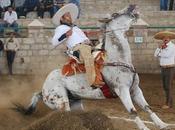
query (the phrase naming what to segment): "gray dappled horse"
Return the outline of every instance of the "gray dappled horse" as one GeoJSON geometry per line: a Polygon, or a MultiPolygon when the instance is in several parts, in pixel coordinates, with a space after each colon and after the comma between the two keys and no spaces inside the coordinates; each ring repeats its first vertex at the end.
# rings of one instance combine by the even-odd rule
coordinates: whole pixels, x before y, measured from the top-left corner
{"type": "MultiPolygon", "coordinates": [[[[149,130],[142,121],[137,114],[136,108],[134,106],[132,101],[139,105],[144,111],[148,112],[149,116],[156,126],[160,129],[168,129],[169,125],[163,122],[150,108],[143,95],[141,90],[139,86],[139,79],[138,75],[135,71],[132,63],[130,47],[126,36],[125,35],[126,31],[128,31],[131,25],[137,18],[138,14],[136,6],[130,5],[130,6],[117,13],[113,14],[109,19],[105,19],[105,28],[106,30],[104,35],[105,43],[104,49],[106,50],[107,57],[106,55],[105,65],[102,71],[103,76],[105,81],[110,88],[114,93],[118,95],[128,112],[132,114],[136,124],[140,130],[149,130]],[[111,39],[116,39],[115,41],[111,39]]],[[[60,69],[56,69],[51,72],[47,77],[44,83],[41,93],[35,93],[28,108],[23,110],[24,114],[29,114],[33,112],[36,107],[38,100],[42,99],[45,104],[52,109],[55,109],[69,111],[71,110],[71,100],[70,95],[75,98],[98,99],[106,99],[102,92],[100,88],[94,89],[89,86],[85,77],[85,74],[78,74],[71,76],[63,76],[60,69]]]]}

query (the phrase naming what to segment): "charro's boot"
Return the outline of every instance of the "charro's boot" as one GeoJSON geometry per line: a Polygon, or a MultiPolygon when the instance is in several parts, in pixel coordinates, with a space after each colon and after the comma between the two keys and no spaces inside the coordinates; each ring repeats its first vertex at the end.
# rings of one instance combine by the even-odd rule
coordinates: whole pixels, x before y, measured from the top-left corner
{"type": "Polygon", "coordinates": [[[95,59],[95,72],[96,76],[95,81],[93,84],[94,86],[103,87],[101,86],[105,85],[105,81],[104,83],[101,71],[103,67],[105,53],[103,52],[102,52],[98,54],[95,59]]]}
{"type": "Polygon", "coordinates": [[[95,65],[95,73],[96,75],[95,80],[93,84],[94,86],[101,87],[105,84],[103,81],[102,75],[101,72],[101,67],[100,67],[97,65],[95,65]]]}

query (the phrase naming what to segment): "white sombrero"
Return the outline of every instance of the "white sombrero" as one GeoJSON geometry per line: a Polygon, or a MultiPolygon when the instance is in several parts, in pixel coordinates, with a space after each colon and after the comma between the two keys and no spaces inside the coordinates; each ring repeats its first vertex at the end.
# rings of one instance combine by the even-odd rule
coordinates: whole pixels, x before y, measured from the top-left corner
{"type": "Polygon", "coordinates": [[[162,40],[166,37],[170,38],[171,39],[175,39],[175,33],[174,32],[166,31],[163,31],[156,33],[154,36],[155,39],[162,40]]]}
{"type": "Polygon", "coordinates": [[[52,22],[56,25],[60,25],[60,20],[63,15],[68,12],[70,13],[72,20],[72,22],[75,22],[76,18],[77,19],[79,11],[77,6],[74,4],[70,3],[66,5],[59,9],[54,16],[53,15],[52,22]]]}

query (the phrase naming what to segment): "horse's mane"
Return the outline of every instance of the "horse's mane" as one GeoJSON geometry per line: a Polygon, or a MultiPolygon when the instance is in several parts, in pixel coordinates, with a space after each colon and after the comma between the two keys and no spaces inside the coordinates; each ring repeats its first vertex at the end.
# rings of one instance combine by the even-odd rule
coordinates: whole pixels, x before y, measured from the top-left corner
{"type": "MultiPolygon", "coordinates": [[[[110,16],[113,16],[111,17],[115,19],[116,18],[122,15],[128,14],[127,15],[131,16],[131,15],[133,11],[136,7],[138,5],[134,4],[130,4],[132,5],[129,5],[128,9],[127,7],[120,11],[116,13],[114,13],[110,16]]],[[[136,15],[136,17],[137,17],[137,16],[136,15]]]]}

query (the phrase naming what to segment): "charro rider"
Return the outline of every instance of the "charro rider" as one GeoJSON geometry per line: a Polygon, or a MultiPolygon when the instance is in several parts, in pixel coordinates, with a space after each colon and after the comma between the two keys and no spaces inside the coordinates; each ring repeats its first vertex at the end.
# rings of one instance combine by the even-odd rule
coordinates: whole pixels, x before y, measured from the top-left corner
{"type": "Polygon", "coordinates": [[[163,109],[167,109],[172,107],[173,105],[173,93],[172,95],[173,80],[175,68],[175,46],[171,39],[175,39],[175,33],[167,31],[163,31],[158,33],[153,37],[156,39],[161,40],[163,41],[161,45],[157,48],[154,54],[154,56],[159,58],[160,62],[161,71],[163,86],[164,92],[165,90],[166,100],[165,105],[162,106],[163,109]]]}
{"type": "Polygon", "coordinates": [[[58,26],[55,30],[55,33],[52,40],[52,44],[55,46],[57,46],[64,42],[64,40],[67,44],[68,51],[69,50],[74,51],[78,51],[83,60],[84,64],[85,64],[87,81],[88,81],[90,86],[91,85],[101,84],[94,81],[96,76],[95,74],[94,59],[91,53],[91,50],[90,41],[83,31],[75,25],[73,24],[77,18],[78,16],[78,9],[76,5],[74,4],[68,4],[59,9],[58,12],[54,15],[53,20],[52,18],[54,24],[58,26]]]}

